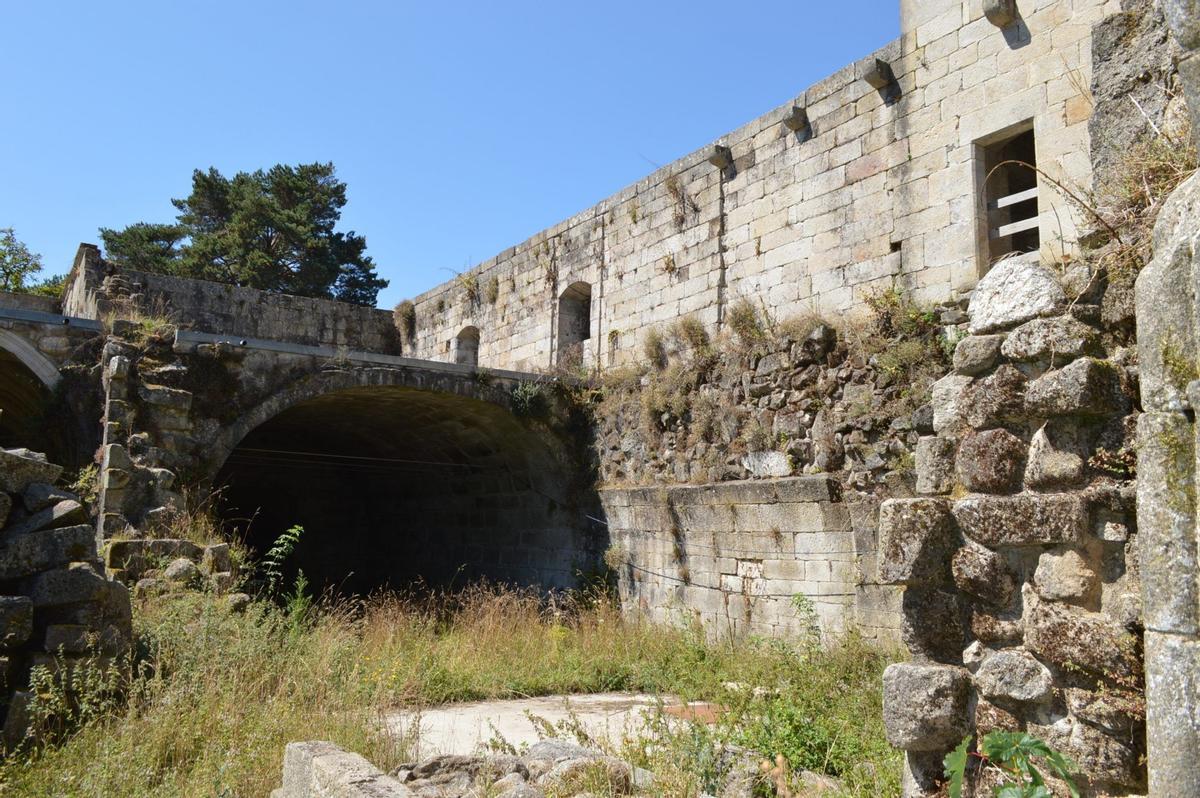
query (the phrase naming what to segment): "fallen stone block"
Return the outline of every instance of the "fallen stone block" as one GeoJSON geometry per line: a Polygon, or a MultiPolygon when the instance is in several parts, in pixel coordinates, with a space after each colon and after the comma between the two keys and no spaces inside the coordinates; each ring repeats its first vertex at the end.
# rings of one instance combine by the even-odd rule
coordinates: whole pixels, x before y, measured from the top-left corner
{"type": "Polygon", "coordinates": [[[1025,643],[1027,648],[1042,659],[1058,665],[1082,668],[1097,675],[1113,677],[1131,677],[1141,670],[1140,649],[1137,638],[1121,626],[1104,615],[1088,612],[1072,606],[1042,601],[1038,601],[1031,611],[1025,632],[1025,643]]]}
{"type": "Polygon", "coordinates": [[[35,513],[24,520],[11,526],[4,531],[4,539],[8,540],[37,531],[87,523],[89,519],[86,509],[77,501],[73,499],[66,499],[35,513]]]}
{"type": "Polygon", "coordinates": [[[54,483],[61,475],[62,467],[46,461],[45,456],[25,449],[0,449],[0,491],[15,494],[22,494],[30,484],[37,482],[54,483]]]}
{"type": "Polygon", "coordinates": [[[71,492],[48,483],[32,483],[25,490],[22,497],[23,502],[28,512],[35,513],[64,501],[70,500],[78,502],[79,496],[71,492]]]}
{"type": "Polygon", "coordinates": [[[1019,361],[1049,360],[1054,364],[1060,365],[1085,354],[1093,349],[1097,340],[1097,330],[1069,315],[1053,318],[1032,320],[1021,325],[1010,333],[1001,347],[1001,352],[1006,358],[1019,361]]]}
{"type": "Polygon", "coordinates": [[[1002,557],[994,551],[974,544],[968,544],[957,551],[952,558],[951,567],[955,585],[962,591],[998,607],[1005,607],[1011,598],[1015,589],[1015,581],[1012,573],[1002,557]]]}
{"type": "Polygon", "coordinates": [[[984,373],[991,369],[998,361],[1004,339],[1004,335],[974,335],[961,339],[955,346],[953,357],[953,366],[956,373],[961,375],[976,376],[984,373]]]}
{"type": "Polygon", "coordinates": [[[34,532],[5,540],[0,545],[0,579],[7,580],[28,576],[73,562],[95,559],[95,530],[86,524],[34,532]]]}

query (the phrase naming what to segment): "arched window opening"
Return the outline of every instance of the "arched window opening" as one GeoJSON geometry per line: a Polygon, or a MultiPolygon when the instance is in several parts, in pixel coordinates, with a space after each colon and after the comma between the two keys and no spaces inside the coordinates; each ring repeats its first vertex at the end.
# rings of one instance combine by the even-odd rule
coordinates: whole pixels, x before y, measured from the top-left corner
{"type": "Polygon", "coordinates": [[[455,340],[454,363],[461,365],[476,366],[478,362],[478,355],[480,336],[478,328],[471,326],[467,326],[458,333],[455,340]]]}
{"type": "Polygon", "coordinates": [[[567,366],[578,365],[584,363],[586,343],[591,337],[590,321],[591,317],[591,285],[585,282],[577,282],[570,285],[560,296],[558,310],[558,364],[567,366]]]}

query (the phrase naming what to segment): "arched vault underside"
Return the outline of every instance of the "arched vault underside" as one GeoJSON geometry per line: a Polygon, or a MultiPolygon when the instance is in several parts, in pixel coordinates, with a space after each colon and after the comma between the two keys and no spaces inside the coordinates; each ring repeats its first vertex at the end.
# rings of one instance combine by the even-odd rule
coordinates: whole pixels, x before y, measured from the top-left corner
{"type": "Polygon", "coordinates": [[[247,540],[261,554],[283,530],[297,524],[306,529],[292,561],[318,587],[331,586],[344,593],[364,593],[380,587],[456,587],[480,579],[543,587],[575,585],[577,570],[597,558],[598,542],[589,541],[587,514],[569,494],[568,465],[547,433],[531,430],[499,405],[455,394],[396,386],[349,387],[295,404],[255,427],[242,438],[218,472],[214,483],[222,489],[220,504],[222,515],[248,529],[247,540]]]}
{"type": "Polygon", "coordinates": [[[47,384],[14,353],[0,346],[0,447],[27,447],[44,453],[53,449],[51,431],[46,429],[45,413],[51,397],[51,391],[47,384]]]}

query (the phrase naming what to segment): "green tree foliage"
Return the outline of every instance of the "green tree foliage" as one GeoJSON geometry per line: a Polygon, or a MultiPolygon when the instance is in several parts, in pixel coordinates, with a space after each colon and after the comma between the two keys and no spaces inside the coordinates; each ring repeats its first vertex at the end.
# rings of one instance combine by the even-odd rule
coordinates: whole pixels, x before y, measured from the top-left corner
{"type": "Polygon", "coordinates": [[[336,178],[333,164],[314,163],[295,166],[277,165],[267,171],[241,172],[229,179],[214,168],[193,173],[191,194],[187,198],[171,200],[179,212],[175,224],[138,223],[122,230],[100,229],[108,260],[127,268],[230,283],[269,291],[316,297],[329,297],[358,304],[374,305],[378,291],[388,283],[377,276],[363,236],[334,230],[346,201],[346,184],[336,178]]]}
{"type": "Polygon", "coordinates": [[[27,246],[16,238],[13,228],[0,228],[0,291],[34,294],[57,297],[61,295],[62,287],[65,281],[65,276],[57,275],[40,282],[31,282],[31,278],[43,268],[40,254],[31,252],[27,246]]]}

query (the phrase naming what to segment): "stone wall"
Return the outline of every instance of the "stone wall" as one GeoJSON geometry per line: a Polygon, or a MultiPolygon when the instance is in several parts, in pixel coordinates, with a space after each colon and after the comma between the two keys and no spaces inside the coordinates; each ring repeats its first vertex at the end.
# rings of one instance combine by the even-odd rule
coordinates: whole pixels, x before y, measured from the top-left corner
{"type": "Polygon", "coordinates": [[[189,329],[242,337],[399,355],[400,344],[391,313],[367,307],[323,299],[268,292],[221,283],[117,269],[103,261],[94,245],[81,245],[64,291],[63,314],[90,319],[104,319],[115,311],[125,319],[137,314],[169,318],[173,323],[189,329]]]}
{"type": "Polygon", "coordinates": [[[841,502],[841,485],[827,476],[807,477],[660,488],[604,489],[601,493],[614,553],[607,558],[618,574],[622,604],[661,622],[700,621],[711,634],[739,639],[747,634],[801,637],[816,630],[832,636],[854,626],[871,637],[894,640],[899,629],[898,590],[873,585],[875,569],[874,535],[856,535],[849,508],[841,502]]]}
{"type": "Polygon", "coordinates": [[[921,438],[917,448],[917,484],[924,497],[886,500],[879,511],[879,581],[904,586],[903,635],[914,661],[891,666],[884,676],[885,719],[890,741],[907,752],[910,795],[935,793],[944,755],[965,736],[1000,729],[1029,731],[1073,760],[1088,794],[1137,792],[1146,788],[1140,578],[1149,578],[1136,523],[1133,472],[1137,355],[1101,326],[1099,308],[1086,295],[1071,303],[1049,269],[1014,258],[995,267],[976,288],[970,307],[969,336],[956,344],[953,372],[933,386],[933,435],[921,438]]]}
{"type": "Polygon", "coordinates": [[[90,660],[99,667],[112,667],[116,658],[128,651],[131,639],[131,613],[128,593],[122,584],[106,581],[100,561],[94,525],[80,497],[56,486],[63,468],[28,450],[0,450],[0,576],[0,709],[3,713],[3,744],[9,751],[25,742],[32,696],[28,689],[31,668],[40,666],[54,672],[77,667],[90,660]]]}
{"type": "MultiPolygon", "coordinates": [[[[860,309],[864,295],[894,282],[915,297],[931,301],[953,300],[968,292],[989,265],[982,201],[985,147],[1001,134],[1033,126],[1038,164],[1049,177],[1077,187],[1090,185],[1088,86],[1091,72],[1091,26],[1119,7],[1115,0],[1024,1],[1011,21],[996,12],[1009,4],[962,0],[909,10],[904,36],[803,91],[784,105],[450,281],[415,299],[416,333],[409,349],[419,357],[453,360],[455,336],[468,325],[479,329],[479,363],[493,367],[543,369],[558,362],[558,298],[581,281],[591,287],[590,336],[584,347],[588,366],[637,360],[644,331],[689,313],[716,329],[733,301],[746,296],[781,318],[809,309],[839,315],[860,309]]],[[[1047,258],[1075,247],[1077,213],[1039,177],[1038,209],[1041,242],[1047,258]]]]}

